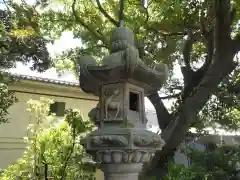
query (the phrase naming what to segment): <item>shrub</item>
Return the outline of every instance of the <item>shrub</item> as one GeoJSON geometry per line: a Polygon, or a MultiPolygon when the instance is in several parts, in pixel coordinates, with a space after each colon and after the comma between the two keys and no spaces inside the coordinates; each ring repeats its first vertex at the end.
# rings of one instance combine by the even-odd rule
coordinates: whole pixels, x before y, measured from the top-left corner
{"type": "Polygon", "coordinates": [[[51,178],[55,180],[72,180],[77,179],[90,180],[94,179],[94,167],[85,164],[84,160],[89,158],[80,144],[80,142],[85,136],[94,127],[92,123],[83,119],[78,110],[68,109],[63,120],[59,120],[55,115],[49,115],[49,107],[52,101],[41,97],[40,101],[30,100],[28,103],[28,110],[30,113],[32,118],[35,120],[36,124],[29,125],[28,137],[25,138],[27,145],[27,147],[23,157],[18,160],[15,164],[11,165],[7,169],[2,171],[1,180],[15,180],[17,176],[24,180],[35,179],[49,179],[51,178]]]}
{"type": "Polygon", "coordinates": [[[235,178],[235,170],[236,164],[240,162],[240,150],[238,146],[232,146],[230,147],[224,144],[217,146],[211,150],[200,151],[193,149],[189,149],[187,155],[191,159],[191,163],[189,167],[186,167],[182,165],[174,164],[169,164],[169,173],[165,179],[168,180],[216,180],[218,179],[231,180],[235,178]]]}

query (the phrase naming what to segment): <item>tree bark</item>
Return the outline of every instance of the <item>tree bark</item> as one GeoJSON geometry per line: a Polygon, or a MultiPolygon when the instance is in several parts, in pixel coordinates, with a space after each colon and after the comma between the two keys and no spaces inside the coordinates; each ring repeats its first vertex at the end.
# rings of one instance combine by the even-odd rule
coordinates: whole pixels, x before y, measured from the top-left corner
{"type": "MultiPolygon", "coordinates": [[[[181,142],[185,137],[186,132],[189,130],[191,124],[197,119],[197,115],[214,92],[216,92],[219,84],[225,78],[236,68],[237,64],[233,61],[236,51],[237,43],[232,40],[230,36],[231,30],[232,19],[230,17],[231,12],[230,9],[230,1],[224,0],[215,0],[215,19],[213,31],[214,35],[213,38],[213,44],[212,48],[210,47],[209,56],[210,54],[212,60],[203,77],[198,83],[198,84],[191,88],[191,92],[189,92],[185,98],[181,103],[178,110],[174,116],[174,117],[167,119],[170,120],[166,128],[163,129],[162,133],[162,137],[165,141],[166,144],[161,151],[156,152],[155,156],[148,164],[144,165],[143,171],[140,175],[140,178],[144,177],[149,174],[149,172],[159,166],[159,164],[165,165],[165,163],[163,160],[165,156],[167,156],[169,152],[172,152],[181,142]]],[[[158,118],[164,117],[167,113],[164,113],[164,108],[160,106],[161,102],[155,102],[154,106],[156,109],[158,118]]],[[[162,124],[161,119],[159,119],[159,123],[162,124]]],[[[165,118],[163,122],[168,122],[165,118]]],[[[159,126],[164,128],[164,125],[159,126]]]]}
{"type": "Polygon", "coordinates": [[[157,180],[163,180],[163,179],[168,173],[168,167],[169,163],[174,163],[174,159],[175,151],[174,149],[173,151],[169,152],[164,156],[162,156],[158,162],[158,163],[155,168],[151,170],[151,173],[149,173],[151,177],[155,177],[156,179],[157,180]]]}
{"type": "Polygon", "coordinates": [[[153,105],[156,110],[157,113],[158,123],[160,127],[160,129],[165,129],[171,120],[172,118],[171,114],[170,114],[164,105],[162,101],[159,96],[158,92],[155,92],[148,96],[148,98],[153,105]]]}
{"type": "Polygon", "coordinates": [[[72,8],[73,17],[74,17],[76,22],[82,26],[87,30],[92,33],[93,36],[102,41],[102,43],[106,45],[108,48],[109,46],[109,42],[107,38],[105,37],[100,33],[99,34],[99,30],[98,32],[95,27],[93,27],[89,24],[85,23],[83,19],[80,17],[78,15],[76,8],[76,2],[78,1],[74,0],[73,1],[71,9],[72,8]]]}

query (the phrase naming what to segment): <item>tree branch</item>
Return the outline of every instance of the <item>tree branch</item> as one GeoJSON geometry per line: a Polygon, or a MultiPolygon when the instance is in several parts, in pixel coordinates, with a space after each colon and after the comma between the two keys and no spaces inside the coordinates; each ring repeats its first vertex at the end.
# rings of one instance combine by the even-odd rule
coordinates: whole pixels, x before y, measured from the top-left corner
{"type": "Polygon", "coordinates": [[[159,160],[177,147],[185,137],[186,132],[188,131],[191,125],[197,118],[198,113],[209,99],[211,95],[215,93],[219,84],[225,78],[236,68],[237,64],[233,60],[234,54],[232,50],[232,41],[230,37],[231,30],[231,24],[229,24],[228,16],[229,14],[229,0],[216,0],[217,4],[216,9],[215,19],[214,36],[214,41],[213,46],[214,52],[212,57],[212,61],[203,78],[199,83],[180,106],[178,111],[174,117],[168,125],[162,132],[162,137],[165,141],[165,145],[161,151],[156,152],[155,156],[149,163],[145,165],[140,177],[144,177],[150,170],[155,168],[159,164],[159,160]]]}
{"type": "MultiPolygon", "coordinates": [[[[202,108],[208,100],[211,95],[217,90],[217,85],[229,74],[236,68],[236,64],[232,63],[227,63],[223,64],[219,62],[211,66],[205,77],[201,83],[198,87],[195,93],[190,97],[186,99],[186,100],[179,110],[177,114],[176,119],[171,120],[167,127],[162,132],[162,137],[165,141],[166,144],[162,150],[157,152],[154,157],[149,163],[145,165],[143,170],[140,176],[145,177],[150,170],[155,168],[159,162],[162,157],[175,149],[181,142],[185,138],[185,134],[188,130],[191,124],[196,118],[198,113],[202,108]]],[[[233,58],[233,56],[232,56],[228,58],[233,58]]]]}
{"type": "Polygon", "coordinates": [[[6,7],[8,12],[11,13],[11,11],[9,7],[9,3],[8,3],[4,0],[3,0],[3,4],[4,3],[6,7]]]}
{"type": "Polygon", "coordinates": [[[200,32],[192,33],[190,30],[187,34],[187,37],[185,41],[184,42],[182,50],[183,54],[183,64],[181,68],[182,73],[184,78],[184,83],[185,87],[186,85],[189,80],[189,78],[191,78],[193,71],[190,65],[191,55],[192,47],[194,43],[200,41],[202,37],[200,32]]]}
{"type": "Polygon", "coordinates": [[[235,53],[235,54],[239,52],[240,50],[240,33],[236,35],[233,41],[233,53],[235,53]]]}
{"type": "Polygon", "coordinates": [[[183,55],[183,57],[184,65],[189,69],[191,69],[190,64],[191,55],[192,47],[194,43],[193,34],[190,30],[187,34],[187,37],[185,41],[184,42],[182,51],[183,55]]]}
{"type": "Polygon", "coordinates": [[[158,97],[162,100],[175,98],[179,97],[181,93],[178,93],[176,94],[165,96],[160,97],[162,96],[158,97]]]}
{"type": "Polygon", "coordinates": [[[146,7],[144,6],[145,4],[144,5],[144,0],[142,0],[141,5],[143,7],[146,14],[146,18],[144,22],[147,23],[149,19],[150,16],[149,15],[148,6],[149,8],[149,2],[148,2],[146,7]]]}
{"type": "Polygon", "coordinates": [[[48,180],[48,164],[46,163],[44,163],[44,180],[48,180]]]}
{"type": "Polygon", "coordinates": [[[81,25],[90,32],[98,39],[102,41],[104,45],[105,44],[107,46],[109,46],[109,44],[106,38],[97,31],[96,28],[92,27],[93,26],[88,25],[79,17],[75,8],[76,4],[76,0],[73,0],[72,7],[72,12],[75,19],[77,23],[79,23],[81,25]]]}
{"type": "Polygon", "coordinates": [[[144,8],[146,13],[146,17],[145,22],[146,24],[149,20],[150,15],[149,17],[148,7],[146,8],[144,8]]]}
{"type": "Polygon", "coordinates": [[[66,170],[70,159],[73,153],[75,147],[76,139],[76,130],[74,127],[72,131],[73,135],[72,134],[73,138],[73,142],[71,148],[66,154],[66,156],[64,164],[60,172],[61,172],[61,176],[60,180],[64,180],[66,176],[66,170]]]}
{"type": "Polygon", "coordinates": [[[108,47],[106,45],[102,44],[100,45],[96,45],[89,47],[88,47],[84,49],[80,49],[80,51],[84,53],[85,52],[91,51],[91,50],[95,49],[99,49],[104,48],[108,49],[108,47]]]}
{"type": "MultiPolygon", "coordinates": [[[[224,52],[230,48],[234,47],[233,46],[231,38],[231,31],[232,19],[231,15],[232,13],[230,0],[216,0],[214,1],[215,3],[215,17],[214,36],[214,46],[216,51],[222,51],[224,52]],[[225,46],[222,45],[225,44],[225,46]]],[[[218,60],[220,59],[215,59],[218,60]]]]}
{"type": "Polygon", "coordinates": [[[180,62],[179,64],[181,65],[181,71],[183,75],[184,83],[184,88],[186,88],[188,84],[189,80],[192,76],[193,71],[190,65],[191,53],[192,47],[194,42],[193,41],[193,36],[192,32],[188,32],[187,38],[184,42],[182,50],[183,56],[183,63],[180,62]]]}
{"type": "Polygon", "coordinates": [[[157,92],[155,92],[148,96],[148,98],[153,105],[155,109],[157,114],[158,122],[160,129],[162,130],[166,128],[171,119],[171,115],[170,114],[164,105],[157,92]]]}
{"type": "Polygon", "coordinates": [[[100,0],[96,0],[97,5],[100,11],[110,22],[116,26],[119,26],[119,22],[112,18],[104,9],[101,5],[100,0]]]}
{"type": "MultiPolygon", "coordinates": [[[[189,95],[193,91],[194,87],[198,85],[204,75],[206,71],[193,71],[190,64],[191,55],[192,47],[195,42],[202,41],[202,37],[201,32],[191,33],[193,32],[188,32],[187,38],[184,43],[183,46],[182,50],[183,52],[183,64],[181,65],[181,69],[184,79],[184,89],[182,95],[180,99],[182,101],[184,101],[189,95]]],[[[205,70],[204,68],[203,70],[205,70]]]]}
{"type": "Polygon", "coordinates": [[[165,37],[170,36],[183,36],[187,33],[183,32],[167,32],[155,29],[153,26],[147,25],[146,29],[160,35],[161,36],[165,37]]]}

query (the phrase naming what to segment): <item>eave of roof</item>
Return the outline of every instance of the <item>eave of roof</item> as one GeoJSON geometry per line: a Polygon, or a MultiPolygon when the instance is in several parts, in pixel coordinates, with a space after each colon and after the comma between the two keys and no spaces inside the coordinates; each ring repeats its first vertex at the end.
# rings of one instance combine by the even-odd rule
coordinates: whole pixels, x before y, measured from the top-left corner
{"type": "Polygon", "coordinates": [[[25,80],[36,81],[40,82],[49,83],[55,84],[62,85],[72,86],[79,87],[79,82],[69,81],[54,79],[42,77],[35,76],[25,75],[13,73],[10,73],[10,75],[14,77],[16,79],[21,80],[25,80]]]}

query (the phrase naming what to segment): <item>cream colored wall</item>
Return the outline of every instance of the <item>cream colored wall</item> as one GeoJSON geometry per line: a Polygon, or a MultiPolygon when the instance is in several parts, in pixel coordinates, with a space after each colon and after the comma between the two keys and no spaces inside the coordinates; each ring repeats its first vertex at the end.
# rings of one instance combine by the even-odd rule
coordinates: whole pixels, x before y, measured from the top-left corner
{"type": "Polygon", "coordinates": [[[96,180],[104,180],[104,175],[102,171],[98,169],[96,171],[96,175],[95,176],[96,180]]]}
{"type": "Polygon", "coordinates": [[[23,155],[25,145],[23,141],[23,137],[27,135],[27,127],[29,123],[35,123],[31,122],[30,114],[26,111],[27,107],[26,102],[30,99],[39,100],[40,97],[44,97],[52,99],[56,101],[65,102],[66,104],[66,108],[76,108],[81,110],[83,116],[86,118],[88,113],[97,103],[97,98],[83,92],[77,87],[58,85],[46,83],[42,83],[33,81],[21,81],[11,86],[10,89],[16,91],[16,95],[19,101],[19,102],[13,105],[9,110],[10,114],[10,118],[9,123],[0,125],[0,168],[6,168],[10,164],[14,162],[23,155]]]}

